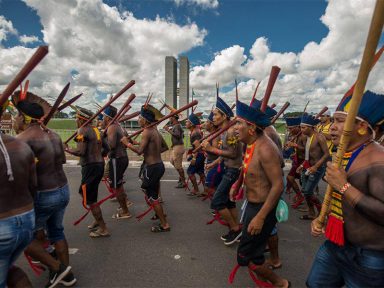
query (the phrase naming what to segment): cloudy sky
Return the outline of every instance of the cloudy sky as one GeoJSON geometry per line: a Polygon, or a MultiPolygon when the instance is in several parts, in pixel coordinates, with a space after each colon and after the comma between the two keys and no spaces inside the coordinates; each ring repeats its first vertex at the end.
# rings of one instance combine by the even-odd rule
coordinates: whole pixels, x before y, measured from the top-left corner
{"type": "MultiPolygon", "coordinates": [[[[0,90],[6,85],[39,45],[49,45],[50,53],[30,76],[30,91],[51,100],[56,97],[67,82],[71,82],[68,98],[83,92],[80,104],[92,109],[95,101],[102,103],[109,95],[117,92],[133,78],[137,84],[128,91],[137,95],[134,107],[135,111],[150,92],[154,92],[153,103],[164,97],[164,56],[188,55],[191,64],[190,85],[198,96],[200,111],[209,110],[215,100],[215,82],[220,83],[220,95],[230,103],[235,101],[234,82],[237,78],[240,99],[249,102],[257,83],[261,81],[257,96],[261,98],[264,94],[271,67],[276,65],[282,68],[270,101],[280,107],[287,101],[292,102],[289,111],[300,111],[309,100],[309,111],[318,112],[324,105],[334,109],[340,99],[356,79],[374,6],[374,0],[185,0],[17,0],[0,0],[0,90]]],[[[384,94],[384,63],[382,58],[371,72],[367,89],[384,94]]],[[[383,36],[379,44],[384,45],[383,36]]]]}

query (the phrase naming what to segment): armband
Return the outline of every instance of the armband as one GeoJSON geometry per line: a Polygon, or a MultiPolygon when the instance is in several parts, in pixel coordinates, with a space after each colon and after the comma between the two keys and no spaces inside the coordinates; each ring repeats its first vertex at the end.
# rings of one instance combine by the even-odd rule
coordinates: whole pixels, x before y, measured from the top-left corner
{"type": "Polygon", "coordinates": [[[347,182],[348,183],[345,183],[339,191],[341,194],[344,194],[346,191],[347,190],[351,187],[351,184],[347,182]]]}

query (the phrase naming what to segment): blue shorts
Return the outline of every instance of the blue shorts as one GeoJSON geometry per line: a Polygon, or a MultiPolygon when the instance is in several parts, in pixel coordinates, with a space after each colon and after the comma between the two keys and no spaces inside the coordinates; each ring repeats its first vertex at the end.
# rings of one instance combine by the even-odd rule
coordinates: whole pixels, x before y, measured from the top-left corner
{"type": "Polygon", "coordinates": [[[33,209],[29,211],[15,216],[12,216],[4,219],[0,219],[0,287],[5,287],[7,278],[8,271],[19,256],[30,243],[33,239],[33,234],[35,226],[35,213],[33,209]]]}
{"type": "Polygon", "coordinates": [[[204,174],[204,171],[205,157],[203,153],[198,153],[196,157],[196,160],[194,165],[192,165],[190,164],[187,170],[187,173],[188,175],[199,174],[199,175],[204,174]]]}
{"type": "Polygon", "coordinates": [[[224,172],[222,179],[215,192],[211,203],[211,209],[220,211],[221,210],[226,208],[231,209],[236,208],[236,203],[230,200],[229,197],[229,193],[232,185],[237,181],[240,174],[240,169],[238,168],[229,168],[225,167],[224,172]]]}
{"type": "Polygon", "coordinates": [[[325,241],[318,251],[314,261],[306,283],[307,287],[367,287],[384,287],[384,251],[377,251],[353,246],[347,243],[345,246],[341,247],[329,241],[325,241]]]}
{"type": "Polygon", "coordinates": [[[47,235],[49,240],[54,243],[61,240],[65,240],[63,221],[65,210],[70,198],[68,184],[67,184],[62,187],[58,189],[51,191],[37,192],[34,203],[35,204],[36,222],[36,231],[43,229],[47,230],[47,235]]]}
{"type": "Polygon", "coordinates": [[[211,169],[208,172],[206,176],[205,185],[206,187],[211,188],[217,188],[220,183],[222,179],[224,172],[224,165],[221,161],[220,163],[216,165],[211,169]]]}

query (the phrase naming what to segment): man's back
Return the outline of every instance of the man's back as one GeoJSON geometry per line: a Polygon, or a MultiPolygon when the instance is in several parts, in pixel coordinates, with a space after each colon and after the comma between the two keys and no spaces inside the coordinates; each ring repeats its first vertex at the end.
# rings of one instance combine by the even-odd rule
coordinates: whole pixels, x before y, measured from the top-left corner
{"type": "Polygon", "coordinates": [[[37,124],[28,127],[28,128],[17,136],[17,139],[21,140],[27,143],[33,151],[35,156],[38,185],[38,191],[53,190],[63,186],[67,183],[67,179],[63,169],[63,165],[66,161],[63,146],[60,137],[54,132],[50,130],[45,131],[37,124]]]}
{"type": "Polygon", "coordinates": [[[82,166],[93,163],[103,163],[104,161],[102,154],[102,140],[103,142],[102,136],[100,132],[97,128],[87,125],[87,126],[80,128],[78,132],[77,140],[80,147],[80,163],[82,166]]]}
{"type": "Polygon", "coordinates": [[[116,124],[113,124],[108,127],[106,134],[107,134],[107,140],[110,150],[108,154],[109,158],[116,158],[127,157],[127,152],[125,146],[121,143],[121,139],[125,136],[123,130],[120,125],[116,124]]]}
{"type": "Polygon", "coordinates": [[[29,146],[23,142],[18,140],[15,138],[7,135],[1,134],[4,143],[9,155],[14,180],[10,182],[7,173],[7,167],[4,154],[0,152],[0,219],[19,214],[21,209],[30,205],[32,210],[33,199],[31,194],[35,192],[37,183],[36,178],[36,173],[33,153],[29,146]]]}

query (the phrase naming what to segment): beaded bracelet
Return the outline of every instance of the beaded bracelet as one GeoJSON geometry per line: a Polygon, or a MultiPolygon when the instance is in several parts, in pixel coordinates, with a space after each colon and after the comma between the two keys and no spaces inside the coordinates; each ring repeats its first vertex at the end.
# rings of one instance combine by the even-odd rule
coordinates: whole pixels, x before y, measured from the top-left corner
{"type": "Polygon", "coordinates": [[[348,188],[349,189],[351,186],[351,184],[347,182],[348,183],[345,183],[339,191],[341,194],[344,194],[348,188]]]}

